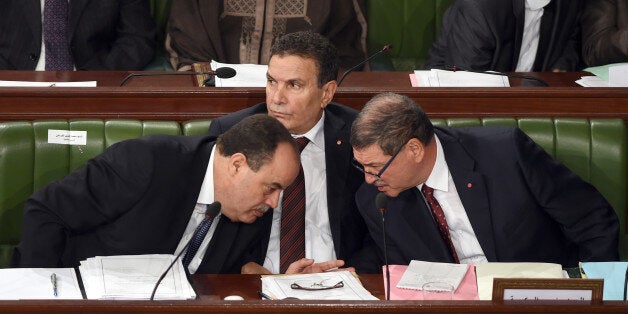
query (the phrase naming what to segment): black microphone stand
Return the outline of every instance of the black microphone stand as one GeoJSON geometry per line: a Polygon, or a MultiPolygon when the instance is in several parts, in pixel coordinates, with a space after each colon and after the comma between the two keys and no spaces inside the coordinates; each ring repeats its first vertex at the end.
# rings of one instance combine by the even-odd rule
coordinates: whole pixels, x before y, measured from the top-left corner
{"type": "Polygon", "coordinates": [[[392,44],[389,44],[384,46],[381,50],[373,54],[369,57],[346,71],[345,71],[339,80],[337,85],[340,86],[342,82],[347,75],[375,57],[383,53],[388,51],[392,48],[392,44]]]}

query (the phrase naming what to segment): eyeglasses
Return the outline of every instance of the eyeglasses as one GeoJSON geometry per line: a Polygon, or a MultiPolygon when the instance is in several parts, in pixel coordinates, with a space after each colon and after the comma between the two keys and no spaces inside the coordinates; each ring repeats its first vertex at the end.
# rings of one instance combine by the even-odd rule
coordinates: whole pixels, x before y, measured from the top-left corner
{"type": "Polygon", "coordinates": [[[357,169],[366,174],[373,176],[378,180],[382,180],[381,176],[382,176],[384,172],[391,164],[397,156],[403,149],[405,146],[405,144],[400,147],[384,165],[381,169],[377,174],[375,174],[366,170],[365,170],[364,166],[354,159],[352,159],[352,165],[357,169]]]}
{"type": "Polygon", "coordinates": [[[326,279],[319,282],[307,283],[300,283],[296,282],[291,284],[291,289],[300,290],[314,291],[323,290],[328,290],[333,289],[345,287],[344,286],[343,280],[333,285],[326,285],[325,282],[329,279],[326,279]]]}

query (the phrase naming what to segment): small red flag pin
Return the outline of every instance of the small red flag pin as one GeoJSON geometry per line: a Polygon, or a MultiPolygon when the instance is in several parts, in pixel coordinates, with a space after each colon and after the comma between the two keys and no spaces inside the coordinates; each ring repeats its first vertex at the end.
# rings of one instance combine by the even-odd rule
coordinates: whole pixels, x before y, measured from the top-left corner
{"type": "Polygon", "coordinates": [[[342,141],[341,140],[337,140],[336,144],[339,145],[343,144],[342,143],[342,141]]]}
{"type": "Polygon", "coordinates": [[[473,184],[472,186],[472,183],[468,183],[467,186],[468,188],[472,188],[473,184]]]}

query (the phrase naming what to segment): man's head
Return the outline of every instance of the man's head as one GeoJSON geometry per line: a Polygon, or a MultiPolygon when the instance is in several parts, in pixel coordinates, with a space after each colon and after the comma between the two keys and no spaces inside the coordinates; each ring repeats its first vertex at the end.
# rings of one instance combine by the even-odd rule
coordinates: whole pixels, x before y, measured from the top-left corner
{"type": "Polygon", "coordinates": [[[255,115],[244,119],[219,137],[216,143],[217,153],[214,159],[214,199],[222,203],[222,213],[231,220],[251,223],[264,214],[268,208],[273,208],[277,206],[280,193],[286,187],[296,178],[300,168],[299,151],[292,137],[282,124],[275,119],[266,115],[255,115]]]}
{"type": "Polygon", "coordinates": [[[313,127],[320,118],[324,109],[332,100],[337,87],[336,79],[339,71],[339,61],[336,48],[324,36],[311,32],[306,31],[287,34],[278,39],[271,49],[271,57],[268,65],[266,95],[266,99],[269,115],[275,117],[293,134],[303,134],[313,127]]]}
{"type": "Polygon", "coordinates": [[[423,110],[416,103],[406,96],[390,93],[375,95],[364,107],[354,122],[351,132],[351,143],[353,147],[355,159],[363,168],[366,182],[374,185],[388,196],[394,197],[404,190],[414,187],[426,180],[432,170],[436,154],[436,146],[433,140],[433,125],[423,110]]]}

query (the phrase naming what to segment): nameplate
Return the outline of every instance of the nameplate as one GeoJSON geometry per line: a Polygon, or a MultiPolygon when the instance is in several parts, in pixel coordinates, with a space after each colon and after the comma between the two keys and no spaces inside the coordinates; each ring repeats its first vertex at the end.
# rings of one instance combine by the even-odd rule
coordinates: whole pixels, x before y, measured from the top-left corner
{"type": "Polygon", "coordinates": [[[87,131],[78,131],[60,130],[48,129],[48,143],[53,144],[76,145],[86,145],[87,139],[87,131]]]}
{"type": "Polygon", "coordinates": [[[493,294],[492,298],[493,302],[502,303],[520,303],[524,304],[528,302],[539,303],[552,303],[556,302],[567,303],[602,304],[603,296],[603,285],[604,281],[601,279],[546,279],[524,278],[494,278],[493,285],[493,294]]]}

